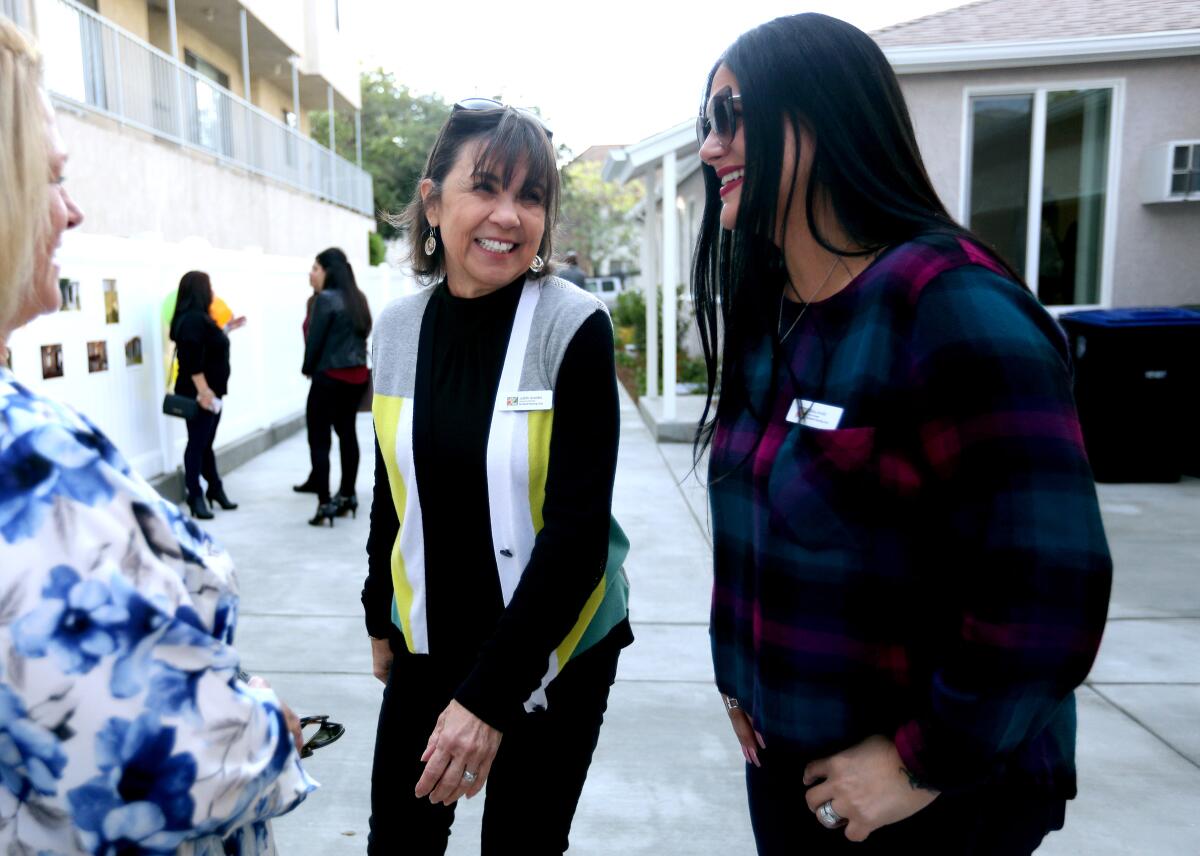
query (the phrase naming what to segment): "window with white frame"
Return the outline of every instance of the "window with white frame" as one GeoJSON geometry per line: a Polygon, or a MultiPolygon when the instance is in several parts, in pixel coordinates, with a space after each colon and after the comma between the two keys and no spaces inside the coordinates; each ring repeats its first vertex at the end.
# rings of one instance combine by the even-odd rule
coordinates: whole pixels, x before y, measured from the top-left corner
{"type": "Polygon", "coordinates": [[[1110,85],[1093,88],[1056,89],[1048,87],[999,93],[976,94],[969,96],[966,219],[968,226],[995,247],[1020,272],[1043,304],[1056,306],[1093,305],[1101,303],[1101,282],[1108,195],[1114,91],[1110,85]]]}
{"type": "Polygon", "coordinates": [[[1172,156],[1172,169],[1170,189],[1171,196],[1182,196],[1192,193],[1200,192],[1200,143],[1176,145],[1173,149],[1172,156]]]}

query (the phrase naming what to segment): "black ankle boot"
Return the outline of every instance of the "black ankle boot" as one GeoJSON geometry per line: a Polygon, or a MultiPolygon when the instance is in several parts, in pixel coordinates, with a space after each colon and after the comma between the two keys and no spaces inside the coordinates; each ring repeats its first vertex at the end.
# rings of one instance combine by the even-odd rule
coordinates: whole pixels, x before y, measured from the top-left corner
{"type": "Polygon", "coordinates": [[[334,526],[334,519],[338,513],[338,503],[332,500],[327,502],[319,502],[314,517],[308,521],[309,525],[316,526],[323,526],[327,519],[331,528],[334,526]]]}
{"type": "Polygon", "coordinates": [[[214,516],[208,508],[204,498],[200,496],[188,497],[187,504],[194,518],[204,520],[213,519],[214,516]]]}
{"type": "Polygon", "coordinates": [[[209,501],[219,506],[224,510],[234,510],[238,508],[238,504],[231,501],[224,492],[223,486],[219,486],[214,489],[210,487],[206,492],[206,496],[209,501]]]}
{"type": "Polygon", "coordinates": [[[332,498],[331,502],[337,507],[336,516],[344,516],[348,513],[355,518],[358,506],[358,502],[355,494],[343,495],[339,493],[332,498]]]}
{"type": "Polygon", "coordinates": [[[292,486],[293,491],[299,493],[307,493],[320,494],[321,490],[312,480],[311,474],[310,477],[300,484],[292,486]]]}

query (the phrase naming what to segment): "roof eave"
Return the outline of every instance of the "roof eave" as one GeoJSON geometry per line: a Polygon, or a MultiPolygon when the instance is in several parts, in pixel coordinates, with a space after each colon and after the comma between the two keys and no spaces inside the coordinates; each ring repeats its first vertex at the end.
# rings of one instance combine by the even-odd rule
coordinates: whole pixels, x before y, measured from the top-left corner
{"type": "Polygon", "coordinates": [[[1151,33],[1045,40],[883,47],[884,52],[897,74],[912,74],[1102,62],[1147,59],[1157,59],[1200,54],[1200,29],[1151,33]]]}
{"type": "Polygon", "coordinates": [[[607,154],[601,177],[606,181],[613,181],[623,184],[654,169],[663,156],[673,151],[679,154],[698,147],[695,135],[695,120],[687,120],[635,144],[611,151],[607,154]]]}

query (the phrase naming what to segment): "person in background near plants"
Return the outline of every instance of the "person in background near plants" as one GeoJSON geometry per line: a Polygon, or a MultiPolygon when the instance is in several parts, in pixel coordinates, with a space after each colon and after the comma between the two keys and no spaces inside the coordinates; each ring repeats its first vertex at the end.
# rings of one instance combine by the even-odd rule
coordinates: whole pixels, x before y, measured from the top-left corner
{"type": "Polygon", "coordinates": [[[577,251],[570,250],[564,256],[564,266],[556,270],[556,275],[562,279],[566,280],[579,287],[584,289],[586,277],[584,271],[579,267],[577,251]]]}
{"type": "Polygon", "coordinates": [[[627,608],[628,585],[621,564],[629,545],[610,516],[619,427],[611,323],[602,302],[546,272],[559,198],[559,176],[548,132],[536,117],[485,98],[458,103],[439,134],[404,222],[410,236],[412,269],[432,286],[392,303],[380,316],[373,344],[376,480],[363,600],[376,678],[386,682],[373,766],[370,853],[444,853],[457,800],[487,790],[482,829],[483,854],[560,854],[567,849],[570,826],[594,751],[621,649],[632,641],[627,608]]]}
{"type": "MultiPolygon", "coordinates": [[[[295,808],[316,786],[299,763],[299,721],[261,679],[238,680],[239,656],[231,645],[238,607],[236,580],[230,556],[143,480],[95,425],[66,405],[34,393],[0,367],[0,838],[9,853],[132,853],[271,854],[275,850],[267,820],[295,808]]],[[[54,253],[64,233],[84,219],[64,187],[66,156],[49,103],[39,86],[40,62],[31,40],[0,16],[0,183],[8,203],[0,208],[0,350],[13,331],[60,306],[54,253]]]]}
{"type": "Polygon", "coordinates": [[[357,286],[353,270],[343,251],[337,248],[329,248],[316,257],[309,277],[315,293],[305,331],[306,341],[303,373],[312,379],[306,410],[311,466],[311,474],[305,483],[294,488],[300,492],[315,492],[318,496],[317,512],[308,523],[319,526],[328,520],[332,527],[334,517],[357,512],[356,480],[360,457],[356,431],[356,416],[368,388],[367,339],[371,331],[372,319],[367,299],[357,286]],[[341,478],[339,492],[331,498],[329,491],[329,459],[332,427],[339,439],[341,478]]]}
{"type": "Polygon", "coordinates": [[[928,180],[896,77],[875,42],[849,24],[815,13],[772,20],[738,38],[710,72],[698,127],[707,199],[694,263],[693,294],[707,365],[709,406],[697,453],[711,442],[709,476],[714,552],[711,630],[716,682],[745,757],[749,805],[759,854],[846,853],[1031,854],[1064,820],[1065,800],[1075,795],[1075,690],[1093,663],[1105,623],[1112,567],[1073,401],[1069,357],[1062,332],[1006,263],[948,215],[928,180]]]}
{"type": "Polygon", "coordinates": [[[209,274],[199,271],[190,271],[182,276],[178,289],[174,313],[170,325],[170,337],[176,344],[179,367],[175,385],[176,394],[194,398],[199,406],[196,415],[187,420],[188,439],[184,455],[186,500],[193,516],[199,519],[212,519],[206,499],[228,511],[238,507],[226,494],[217,468],[214,450],[215,436],[221,418],[223,399],[227,392],[230,373],[229,339],[210,314],[213,293],[209,274]],[[208,487],[201,492],[201,475],[208,487]]]}

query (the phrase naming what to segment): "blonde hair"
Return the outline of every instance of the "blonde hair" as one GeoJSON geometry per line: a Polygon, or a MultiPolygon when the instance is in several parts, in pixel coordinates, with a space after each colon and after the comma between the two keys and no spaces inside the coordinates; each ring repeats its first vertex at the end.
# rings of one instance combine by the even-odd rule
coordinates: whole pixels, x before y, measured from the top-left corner
{"type": "Polygon", "coordinates": [[[0,15],[0,330],[5,330],[15,317],[31,286],[37,253],[49,230],[50,155],[47,137],[46,115],[41,86],[41,55],[32,38],[0,15]]]}

